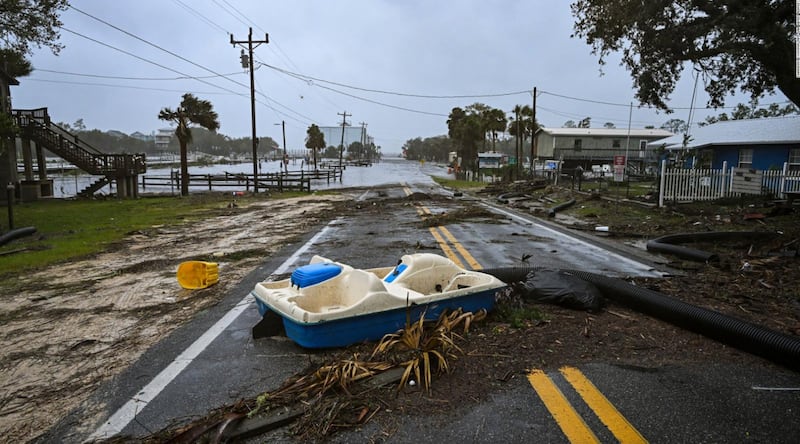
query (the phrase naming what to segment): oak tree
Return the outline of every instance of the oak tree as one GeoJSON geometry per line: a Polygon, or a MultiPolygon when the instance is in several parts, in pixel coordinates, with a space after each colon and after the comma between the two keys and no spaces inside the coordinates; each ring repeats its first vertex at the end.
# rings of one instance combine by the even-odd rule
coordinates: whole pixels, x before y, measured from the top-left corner
{"type": "Polygon", "coordinates": [[[22,56],[31,54],[33,47],[49,47],[54,54],[58,54],[63,47],[58,41],[59,37],[58,31],[62,24],[59,17],[60,12],[66,10],[69,6],[67,0],[0,0],[0,37],[1,47],[12,51],[22,56]]]}
{"type": "Polygon", "coordinates": [[[710,97],[709,106],[723,106],[725,96],[739,89],[756,97],[779,90],[794,103],[800,105],[800,78],[795,77],[795,0],[576,0],[571,6],[575,19],[573,37],[584,38],[603,65],[610,53],[621,52],[623,65],[630,71],[637,92],[636,97],[642,103],[668,110],[667,99],[674,90],[687,61],[700,72],[710,97]]]}

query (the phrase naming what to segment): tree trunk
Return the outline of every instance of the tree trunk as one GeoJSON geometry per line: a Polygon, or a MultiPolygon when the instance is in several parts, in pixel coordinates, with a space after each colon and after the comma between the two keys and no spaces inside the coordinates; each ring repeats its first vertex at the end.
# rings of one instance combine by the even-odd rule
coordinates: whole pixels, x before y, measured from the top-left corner
{"type": "Polygon", "coordinates": [[[184,140],[179,140],[180,146],[181,177],[181,196],[189,196],[189,180],[187,148],[187,144],[184,140]]]}
{"type": "Polygon", "coordinates": [[[776,82],[779,90],[791,101],[798,107],[800,108],[800,78],[795,77],[792,73],[776,73],[776,82]]]}

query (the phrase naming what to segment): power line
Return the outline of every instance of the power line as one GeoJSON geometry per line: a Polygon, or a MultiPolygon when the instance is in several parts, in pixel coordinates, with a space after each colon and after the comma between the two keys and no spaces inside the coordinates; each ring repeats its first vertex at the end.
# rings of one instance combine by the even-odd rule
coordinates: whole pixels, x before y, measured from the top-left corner
{"type": "Polygon", "coordinates": [[[248,23],[229,11],[228,9],[223,6],[216,0],[212,0],[213,2],[214,3],[235,19],[241,23],[246,26],[248,26],[248,23]]]}
{"type": "Polygon", "coordinates": [[[208,85],[225,91],[230,93],[237,94],[236,92],[218,85],[211,83],[174,69],[148,59],[142,57],[122,49],[90,37],[62,26],[61,29],[65,31],[111,49],[117,51],[145,62],[167,70],[196,80],[208,85]]]}
{"type": "Polygon", "coordinates": [[[140,41],[146,44],[162,51],[170,55],[188,63],[232,82],[233,83],[246,88],[247,86],[239,82],[224,76],[211,69],[188,59],[147,40],[125,30],[106,21],[70,5],[69,7],[74,10],[110,27],[130,37],[140,41]]]}
{"type": "MultiPolygon", "coordinates": [[[[62,26],[61,29],[68,32],[101,45],[130,56],[145,62],[190,78],[205,84],[222,90],[233,95],[237,95],[242,97],[246,97],[245,93],[240,93],[195,77],[158,63],[139,56],[124,50],[72,30],[62,26]]],[[[287,114],[282,111],[276,109],[267,103],[259,102],[260,103],[291,119],[297,120],[295,117],[287,114]]],[[[261,94],[268,100],[285,108],[291,109],[287,107],[259,92],[261,94]]]]}
{"type": "Polygon", "coordinates": [[[415,113],[434,116],[444,117],[448,117],[448,114],[435,113],[398,106],[376,101],[351,94],[341,91],[322,85],[315,85],[318,87],[332,91],[336,93],[344,95],[359,100],[378,105],[399,110],[415,113]]]}
{"type": "MultiPolygon", "coordinates": [[[[211,69],[187,59],[177,54],[112,24],[108,22],[70,5],[70,8],[95,20],[121,32],[133,38],[165,52],[177,58],[225,79],[237,85],[245,88],[249,88],[247,85],[220,74],[211,69]]],[[[74,31],[71,31],[66,28],[62,27],[62,29],[93,41],[107,47],[117,50],[141,60],[151,63],[182,75],[188,75],[148,60],[128,52],[83,35],[74,31]]],[[[193,76],[189,76],[194,79],[206,84],[231,92],[233,92],[221,86],[215,85],[193,76]]],[[[281,106],[287,109],[289,108],[277,101],[264,95],[268,100],[281,106]]],[[[276,110],[278,112],[285,115],[284,113],[276,110]]]]}
{"type": "MultiPolygon", "coordinates": [[[[292,59],[282,49],[278,42],[272,40],[268,48],[271,52],[282,58],[299,71],[299,69],[292,59]]],[[[226,0],[222,0],[226,4],[240,16],[255,27],[265,33],[267,32],[255,22],[249,19],[249,17],[226,0]]],[[[208,24],[224,31],[229,35],[233,33],[226,30],[212,20],[207,18],[198,11],[193,9],[187,5],[184,5],[193,11],[193,13],[199,17],[208,24]]],[[[215,4],[227,13],[235,18],[241,23],[247,25],[244,21],[235,15],[217,1],[214,1],[215,4]]],[[[332,109],[341,109],[340,105],[333,103],[325,94],[319,93],[321,97],[333,107],[332,109]]],[[[173,1],[180,2],[180,0],[175,0],[173,1]]]]}
{"type": "MultiPolygon", "coordinates": [[[[226,0],[222,0],[222,1],[243,18],[251,25],[255,27],[261,31],[262,32],[266,34],[266,30],[265,30],[258,25],[258,24],[251,20],[248,16],[244,14],[240,11],[234,6],[226,0]]],[[[215,3],[221,7],[222,7],[220,4],[215,1],[214,0],[215,3]]]]}
{"type": "Polygon", "coordinates": [[[223,76],[225,77],[235,75],[243,74],[243,72],[236,72],[218,75],[200,76],[161,77],[137,77],[117,76],[70,72],[39,68],[35,68],[33,72],[44,72],[75,76],[109,79],[124,80],[159,81],[188,80],[214,78],[223,76]]]}
{"type": "MultiPolygon", "coordinates": [[[[628,108],[631,103],[617,103],[576,97],[545,91],[540,91],[540,95],[545,94],[565,99],[589,103],[628,108]]],[[[737,106],[732,106],[712,107],[708,106],[702,107],[696,107],[693,106],[689,107],[671,107],[672,110],[697,110],[702,109],[706,110],[725,109],[735,109],[737,106]]],[[[653,109],[658,110],[657,107],[650,105],[641,105],[637,108],[653,109]]],[[[779,104],[791,103],[787,100],[788,101],[777,102],[773,102],[779,104]]],[[[762,105],[766,106],[772,105],[772,103],[762,105]]]]}
{"type": "Polygon", "coordinates": [[[26,78],[25,81],[30,81],[50,83],[65,84],[89,86],[113,87],[117,88],[141,90],[184,93],[189,92],[194,94],[213,95],[231,95],[244,96],[244,94],[236,93],[214,92],[189,91],[160,88],[142,87],[130,85],[109,84],[101,83],[80,82],[48,79],[30,78],[26,78]]]}
{"type": "Polygon", "coordinates": [[[289,71],[269,64],[263,63],[264,66],[277,71],[305,81],[319,82],[356,90],[375,93],[408,97],[435,99],[450,99],[500,97],[525,94],[530,94],[529,90],[507,92],[488,94],[452,95],[430,95],[407,93],[366,88],[326,80],[310,76],[289,71]]]}
{"type": "Polygon", "coordinates": [[[192,14],[199,18],[211,26],[216,28],[227,34],[231,34],[229,32],[212,20],[206,17],[201,13],[187,4],[180,0],[172,0],[181,6],[192,14]]]}

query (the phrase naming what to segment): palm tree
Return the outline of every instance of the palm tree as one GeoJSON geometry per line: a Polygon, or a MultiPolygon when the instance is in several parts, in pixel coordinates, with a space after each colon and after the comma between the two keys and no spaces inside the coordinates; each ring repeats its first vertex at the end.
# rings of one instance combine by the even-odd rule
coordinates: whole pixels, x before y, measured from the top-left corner
{"type": "Polygon", "coordinates": [[[307,130],[306,145],[305,143],[306,148],[311,149],[313,153],[314,167],[316,170],[317,166],[317,150],[325,148],[326,144],[324,139],[324,135],[316,124],[312,124],[307,130]]]}
{"type": "Polygon", "coordinates": [[[214,111],[211,103],[206,100],[201,100],[189,93],[185,93],[178,109],[163,108],[158,115],[159,119],[177,124],[175,134],[179,141],[180,147],[181,173],[181,195],[186,197],[189,193],[189,180],[187,154],[187,146],[192,140],[192,136],[190,126],[194,124],[213,132],[219,129],[218,114],[214,111]]]}
{"type": "Polygon", "coordinates": [[[502,132],[506,130],[507,120],[505,114],[501,109],[491,108],[486,113],[485,118],[487,131],[491,134],[492,140],[492,151],[495,152],[496,148],[497,133],[502,132]]]}

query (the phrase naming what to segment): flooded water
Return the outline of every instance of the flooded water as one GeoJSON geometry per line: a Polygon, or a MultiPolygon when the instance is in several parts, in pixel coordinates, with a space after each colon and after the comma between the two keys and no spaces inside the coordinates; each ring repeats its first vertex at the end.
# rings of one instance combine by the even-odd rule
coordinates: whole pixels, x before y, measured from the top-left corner
{"type": "MultiPolygon", "coordinates": [[[[311,190],[321,190],[382,185],[397,183],[432,183],[431,175],[438,176],[447,176],[447,169],[441,165],[411,161],[395,157],[385,159],[368,167],[348,166],[344,171],[341,181],[312,180],[311,190]]],[[[54,181],[54,192],[56,198],[66,198],[73,197],[80,191],[96,180],[99,176],[65,174],[67,175],[56,174],[50,176],[54,181]]],[[[233,164],[217,164],[205,166],[189,166],[189,173],[195,175],[215,175],[229,173],[253,174],[253,165],[249,162],[233,164]]],[[[170,194],[179,194],[179,185],[169,186],[147,186],[146,190],[141,189],[141,178],[139,181],[140,193],[153,194],[157,193],[170,194]]],[[[149,167],[145,177],[165,177],[179,173],[177,168],[161,167],[149,167]]],[[[272,173],[281,171],[282,166],[280,161],[261,161],[260,166],[260,173],[272,173]]],[[[290,161],[289,172],[298,171],[307,167],[302,160],[290,161]]],[[[101,189],[98,193],[108,195],[116,192],[114,183],[101,189]]],[[[198,185],[190,187],[190,192],[208,191],[208,185],[198,185]]],[[[229,187],[211,188],[216,191],[246,191],[244,183],[241,190],[229,187]]]]}

